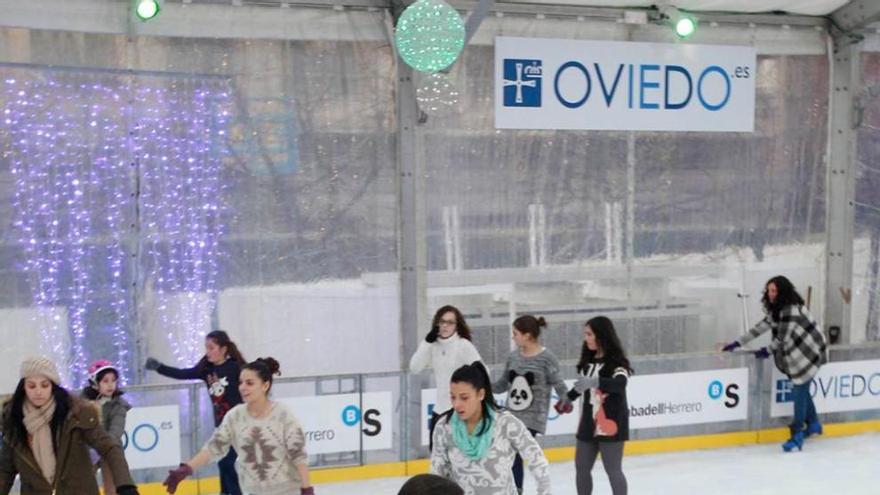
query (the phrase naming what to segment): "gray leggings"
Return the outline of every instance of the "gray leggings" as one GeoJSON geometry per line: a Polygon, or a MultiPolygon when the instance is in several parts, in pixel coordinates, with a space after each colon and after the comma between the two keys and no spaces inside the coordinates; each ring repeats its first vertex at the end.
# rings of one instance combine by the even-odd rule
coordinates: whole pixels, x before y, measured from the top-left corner
{"type": "Polygon", "coordinates": [[[613,495],[627,495],[627,482],[622,470],[622,461],[624,446],[624,442],[593,441],[589,442],[577,440],[575,460],[577,495],[591,495],[593,488],[591,472],[598,454],[601,453],[604,467],[609,479],[613,495]]]}

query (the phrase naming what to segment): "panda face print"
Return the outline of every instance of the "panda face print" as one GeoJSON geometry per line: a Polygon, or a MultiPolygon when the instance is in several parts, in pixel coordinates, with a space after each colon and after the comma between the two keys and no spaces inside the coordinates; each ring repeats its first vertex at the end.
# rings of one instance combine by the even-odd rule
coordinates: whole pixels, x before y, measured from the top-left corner
{"type": "Polygon", "coordinates": [[[533,393],[531,388],[534,383],[534,374],[531,372],[527,372],[523,375],[519,375],[516,371],[510,370],[508,376],[510,385],[508,393],[507,408],[513,411],[522,411],[529,408],[533,401],[533,393]]]}

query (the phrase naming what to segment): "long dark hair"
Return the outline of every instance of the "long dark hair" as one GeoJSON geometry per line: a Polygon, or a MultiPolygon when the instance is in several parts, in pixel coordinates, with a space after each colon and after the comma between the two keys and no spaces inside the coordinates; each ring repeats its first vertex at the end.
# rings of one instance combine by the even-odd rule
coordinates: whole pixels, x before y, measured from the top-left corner
{"type": "Polygon", "coordinates": [[[457,324],[456,326],[456,330],[459,336],[467,340],[472,340],[471,331],[459,309],[450,305],[446,305],[437,310],[432,321],[432,328],[439,326],[439,323],[445,313],[452,312],[455,314],[457,324]]]}
{"type": "Polygon", "coordinates": [[[280,365],[277,360],[271,357],[264,357],[256,360],[243,366],[242,369],[247,369],[255,372],[263,382],[268,382],[270,386],[268,390],[271,390],[273,379],[273,375],[280,375],[280,365]]]}
{"type": "MultiPolygon", "coordinates": [[[[622,346],[614,326],[611,320],[604,316],[597,316],[587,321],[584,326],[589,326],[595,336],[598,346],[603,352],[603,358],[614,367],[622,367],[632,373],[632,369],[630,363],[622,346]]],[[[584,341],[582,348],[580,359],[577,365],[578,372],[582,372],[595,355],[596,351],[590,350],[584,341]]]]}
{"type": "MultiPolygon", "coordinates": [[[[222,330],[214,330],[205,335],[205,339],[211,339],[218,347],[227,347],[227,355],[243,367],[247,362],[239,350],[236,344],[231,340],[226,332],[222,330]]],[[[210,365],[206,355],[200,359],[197,365],[198,368],[203,371],[210,365]]]]}
{"type": "Polygon", "coordinates": [[[547,326],[546,320],[542,317],[537,317],[530,315],[523,315],[514,320],[513,325],[520,333],[529,335],[536,341],[538,340],[541,333],[541,328],[547,326]]]}
{"type": "Polygon", "coordinates": [[[771,315],[774,320],[779,320],[781,310],[788,306],[802,306],[806,303],[795,288],[791,281],[783,276],[779,275],[772,278],[766,282],[761,301],[765,310],[771,315]],[[777,295],[775,301],[771,303],[769,299],[767,287],[772,283],[777,287],[777,295]]]}
{"type": "MultiPolygon", "coordinates": [[[[491,418],[489,414],[490,410],[499,410],[492,392],[491,381],[488,372],[482,362],[475,361],[471,364],[462,366],[455,371],[450,379],[450,383],[468,383],[476,390],[484,390],[485,394],[482,400],[482,425],[476,436],[482,435],[491,425],[491,418]]],[[[443,414],[447,420],[454,414],[454,409],[451,409],[443,414]]]]}
{"type": "MultiPolygon", "coordinates": [[[[11,398],[3,407],[3,434],[8,436],[9,445],[21,444],[26,446],[28,434],[24,424],[24,414],[23,407],[26,400],[25,379],[22,378],[11,398]]],[[[50,422],[54,450],[57,452],[58,434],[71,409],[71,397],[67,390],[51,381],[52,385],[52,393],[55,403],[55,410],[50,422]]]]}

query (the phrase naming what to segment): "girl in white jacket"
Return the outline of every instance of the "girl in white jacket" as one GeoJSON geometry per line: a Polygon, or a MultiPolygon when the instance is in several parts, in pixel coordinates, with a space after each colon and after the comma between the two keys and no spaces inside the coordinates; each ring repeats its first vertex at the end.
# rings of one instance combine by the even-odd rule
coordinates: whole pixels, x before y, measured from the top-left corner
{"type": "Polygon", "coordinates": [[[449,393],[449,384],[453,372],[462,366],[482,359],[471,341],[471,332],[462,314],[457,308],[448,305],[440,308],[433,317],[431,329],[412,357],[409,366],[411,372],[418,372],[428,368],[433,368],[436,386],[436,402],[431,412],[430,428],[431,437],[433,441],[433,428],[440,415],[451,408],[449,393]]]}

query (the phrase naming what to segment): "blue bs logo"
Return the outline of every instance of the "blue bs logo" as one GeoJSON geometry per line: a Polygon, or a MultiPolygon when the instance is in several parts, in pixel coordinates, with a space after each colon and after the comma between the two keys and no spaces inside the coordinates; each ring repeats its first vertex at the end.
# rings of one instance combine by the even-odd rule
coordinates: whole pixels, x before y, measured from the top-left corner
{"type": "Polygon", "coordinates": [[[726,396],[724,403],[724,406],[730,409],[734,408],[740,403],[739,390],[739,386],[735,383],[731,383],[726,386],[719,380],[713,380],[708,387],[708,394],[711,400],[717,400],[721,398],[722,394],[726,396]]]}
{"type": "Polygon", "coordinates": [[[775,399],[777,403],[793,402],[793,388],[792,382],[788,379],[778,379],[776,382],[776,390],[775,399]]]}
{"type": "Polygon", "coordinates": [[[349,405],[342,410],[342,420],[345,425],[351,427],[358,425],[362,421],[366,425],[362,430],[365,435],[373,437],[379,435],[382,429],[382,422],[378,419],[382,413],[376,409],[367,409],[362,416],[360,408],[354,405],[349,405]]]}
{"type": "Polygon", "coordinates": [[[503,84],[503,103],[505,107],[541,107],[542,77],[542,64],[541,60],[521,59],[504,59],[503,84]]]}

